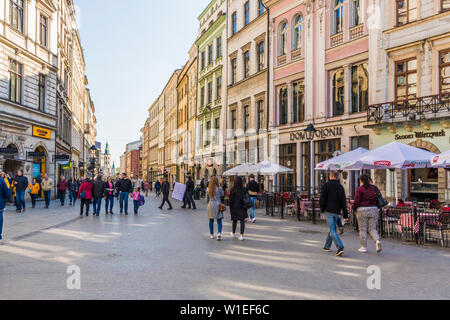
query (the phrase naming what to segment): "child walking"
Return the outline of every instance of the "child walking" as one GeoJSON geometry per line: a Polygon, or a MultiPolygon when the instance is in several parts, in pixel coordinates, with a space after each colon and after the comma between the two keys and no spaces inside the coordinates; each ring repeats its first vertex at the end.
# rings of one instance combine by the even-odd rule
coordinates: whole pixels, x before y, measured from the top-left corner
{"type": "Polygon", "coordinates": [[[140,196],[141,198],[140,188],[135,186],[133,194],[131,196],[133,200],[134,206],[134,213],[135,215],[139,213],[138,212],[140,205],[140,196]]]}

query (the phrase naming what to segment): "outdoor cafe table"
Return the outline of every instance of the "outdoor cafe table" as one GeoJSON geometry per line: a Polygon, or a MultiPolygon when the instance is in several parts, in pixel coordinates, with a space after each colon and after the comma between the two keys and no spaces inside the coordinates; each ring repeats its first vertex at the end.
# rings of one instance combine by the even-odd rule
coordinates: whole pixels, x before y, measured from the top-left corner
{"type": "Polygon", "coordinates": [[[439,225],[440,214],[436,213],[418,213],[417,215],[418,219],[414,225],[414,216],[412,212],[410,213],[402,213],[398,222],[398,228],[401,233],[403,228],[409,228],[413,229],[414,233],[416,234],[420,233],[421,227],[425,222],[429,225],[439,225]]]}

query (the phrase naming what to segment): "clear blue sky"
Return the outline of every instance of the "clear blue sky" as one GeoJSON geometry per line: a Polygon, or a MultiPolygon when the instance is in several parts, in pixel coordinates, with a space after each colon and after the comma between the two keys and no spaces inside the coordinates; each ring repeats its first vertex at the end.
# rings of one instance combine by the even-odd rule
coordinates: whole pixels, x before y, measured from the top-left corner
{"type": "Polygon", "coordinates": [[[89,86],[96,110],[98,136],[96,141],[101,141],[104,149],[105,141],[109,142],[113,160],[118,168],[120,156],[124,152],[126,143],[140,139],[140,133],[148,114],[147,110],[160,93],[174,70],[184,65],[188,59],[188,51],[196,38],[199,24],[197,19],[210,0],[133,0],[129,1],[117,0],[75,0],[74,4],[78,7],[80,31],[87,67],[89,86]]]}

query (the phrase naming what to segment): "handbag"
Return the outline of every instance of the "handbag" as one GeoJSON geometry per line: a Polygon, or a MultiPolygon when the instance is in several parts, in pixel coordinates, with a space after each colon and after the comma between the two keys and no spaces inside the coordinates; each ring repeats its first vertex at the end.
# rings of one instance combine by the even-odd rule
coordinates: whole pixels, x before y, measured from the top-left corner
{"type": "Polygon", "coordinates": [[[247,194],[249,193],[244,193],[243,198],[243,205],[245,209],[249,209],[252,208],[253,204],[252,200],[251,200],[249,195],[247,194]]]}
{"type": "Polygon", "coordinates": [[[226,205],[225,205],[221,203],[220,205],[219,203],[219,212],[225,212],[226,210],[226,205]]]}
{"type": "Polygon", "coordinates": [[[377,208],[378,207],[380,209],[388,205],[389,204],[387,200],[384,198],[379,190],[377,190],[376,197],[377,208]]]}
{"type": "Polygon", "coordinates": [[[86,198],[86,194],[84,190],[82,193],[81,191],[80,197],[81,199],[85,199],[86,198]]]}

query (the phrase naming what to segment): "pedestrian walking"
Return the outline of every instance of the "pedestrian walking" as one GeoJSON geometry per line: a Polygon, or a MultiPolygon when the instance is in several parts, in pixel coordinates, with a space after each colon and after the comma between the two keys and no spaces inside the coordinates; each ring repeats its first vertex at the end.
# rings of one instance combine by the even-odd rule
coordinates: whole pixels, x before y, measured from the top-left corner
{"type": "Polygon", "coordinates": [[[36,204],[36,201],[39,196],[40,188],[39,183],[38,183],[36,178],[33,178],[32,182],[28,185],[27,190],[27,192],[29,192],[32,202],[32,208],[35,208],[36,204]]]}
{"type": "Polygon", "coordinates": [[[44,178],[41,183],[41,184],[44,194],[45,204],[45,208],[49,208],[51,199],[51,192],[54,187],[54,183],[52,179],[50,178],[49,177],[47,173],[44,174],[44,178]]]}
{"type": "Polygon", "coordinates": [[[166,201],[169,206],[169,209],[167,210],[172,210],[173,208],[171,203],[170,202],[169,198],[170,188],[170,184],[167,177],[165,177],[161,187],[161,191],[163,195],[163,201],[159,209],[163,209],[164,203],[165,205],[166,201]]]}
{"type": "Polygon", "coordinates": [[[59,200],[60,198],[61,206],[63,206],[65,205],[65,201],[66,191],[68,187],[68,184],[64,176],[61,176],[59,181],[57,185],[58,195],[59,200]]]}
{"type": "Polygon", "coordinates": [[[149,182],[146,181],[144,184],[143,189],[145,193],[145,197],[148,197],[148,193],[150,189],[150,185],[149,182]]]}
{"type": "Polygon", "coordinates": [[[102,175],[98,175],[96,179],[94,180],[92,194],[93,192],[93,214],[98,217],[100,213],[101,209],[102,200],[104,196],[105,190],[105,183],[102,179],[102,175]]]}
{"type": "Polygon", "coordinates": [[[151,193],[153,190],[153,181],[150,181],[149,184],[149,189],[151,193]]]}
{"type": "Polygon", "coordinates": [[[122,173],[121,177],[116,183],[116,189],[117,189],[119,193],[120,205],[120,214],[122,214],[125,210],[125,215],[128,215],[128,203],[129,195],[133,192],[133,188],[131,180],[127,178],[127,174],[126,173],[122,173]]]}
{"type": "Polygon", "coordinates": [[[219,184],[218,177],[213,177],[210,182],[208,187],[208,191],[207,198],[208,204],[207,209],[209,221],[210,239],[214,239],[214,223],[216,219],[218,227],[217,241],[220,241],[222,237],[222,228],[223,226],[222,221],[224,217],[223,210],[221,210],[222,198],[224,193],[222,189],[219,184]]]}
{"type": "Polygon", "coordinates": [[[250,209],[250,220],[253,224],[254,223],[256,222],[255,209],[256,202],[259,190],[259,184],[255,181],[255,177],[252,173],[249,177],[249,182],[247,188],[250,198],[252,202],[252,206],[250,209]]]}
{"type": "Polygon", "coordinates": [[[9,198],[10,200],[11,194],[9,189],[4,179],[6,177],[3,177],[0,181],[0,240],[2,240],[3,222],[3,212],[7,202],[9,198]]]}
{"type": "Polygon", "coordinates": [[[205,191],[206,189],[205,184],[205,180],[203,179],[202,178],[200,184],[201,194],[201,198],[204,198],[206,193],[205,191]]]}
{"type": "Polygon", "coordinates": [[[92,192],[93,186],[89,178],[88,178],[84,180],[84,181],[81,185],[78,192],[78,197],[81,201],[80,210],[80,216],[82,217],[83,216],[84,206],[86,209],[85,213],[87,217],[88,216],[89,216],[90,203],[91,203],[93,197],[92,192]]]}
{"type": "Polygon", "coordinates": [[[182,208],[185,209],[187,205],[189,209],[197,210],[196,209],[196,205],[193,198],[194,188],[195,186],[191,176],[188,176],[187,178],[186,187],[183,204],[182,208]]]}
{"type": "Polygon", "coordinates": [[[370,178],[366,175],[362,175],[360,178],[360,186],[356,190],[353,208],[356,212],[358,223],[361,247],[358,251],[362,253],[367,253],[367,235],[369,234],[375,243],[377,253],[382,252],[382,246],[379,235],[377,231],[377,225],[379,217],[379,209],[377,205],[377,195],[381,194],[380,190],[376,186],[371,183],[370,178]]]}
{"type": "Polygon", "coordinates": [[[17,206],[17,213],[24,212],[26,211],[25,198],[25,193],[28,186],[29,185],[27,177],[23,176],[23,172],[22,170],[18,170],[16,177],[14,179],[14,183],[16,196],[17,206]]]}
{"type": "Polygon", "coordinates": [[[140,191],[141,189],[137,187],[136,186],[132,195],[131,193],[132,200],[133,198],[134,214],[137,215],[138,213],[138,212],[140,205],[141,195],[140,191]]]}
{"type": "Polygon", "coordinates": [[[337,222],[342,211],[344,220],[348,219],[348,213],[346,201],[345,191],[339,180],[339,172],[330,172],[330,180],[324,184],[321,191],[320,204],[321,212],[325,214],[326,216],[329,231],[324,248],[324,252],[329,252],[332,244],[334,242],[337,248],[336,256],[342,256],[344,253],[344,246],[340,238],[337,233],[336,228],[337,222]]]}
{"type": "Polygon", "coordinates": [[[68,187],[69,196],[70,206],[75,205],[78,193],[78,190],[80,185],[78,180],[73,177],[69,178],[68,187]]]}
{"type": "Polygon", "coordinates": [[[161,181],[159,180],[157,180],[155,184],[155,189],[156,197],[159,197],[160,195],[161,185],[161,181]]]}
{"type": "Polygon", "coordinates": [[[114,197],[114,184],[111,177],[108,177],[104,187],[105,207],[105,212],[107,216],[109,212],[112,216],[113,215],[114,197]]]}
{"type": "Polygon", "coordinates": [[[247,210],[244,205],[244,198],[247,192],[243,185],[243,181],[241,177],[235,177],[234,179],[233,186],[230,193],[229,203],[232,222],[232,230],[231,234],[232,238],[236,238],[237,221],[241,222],[240,223],[240,233],[239,240],[244,241],[245,225],[247,218],[248,220],[248,215],[247,210]]]}

